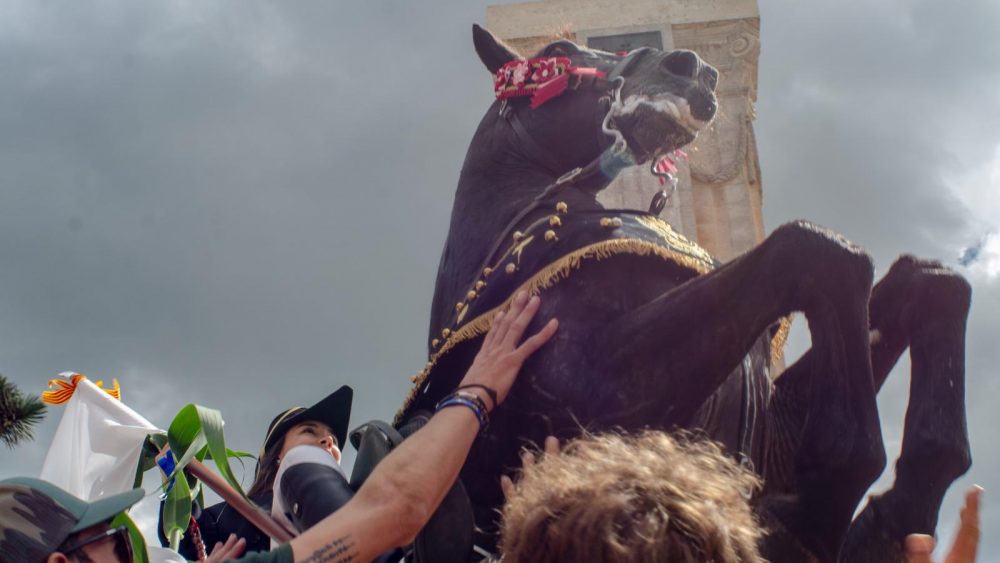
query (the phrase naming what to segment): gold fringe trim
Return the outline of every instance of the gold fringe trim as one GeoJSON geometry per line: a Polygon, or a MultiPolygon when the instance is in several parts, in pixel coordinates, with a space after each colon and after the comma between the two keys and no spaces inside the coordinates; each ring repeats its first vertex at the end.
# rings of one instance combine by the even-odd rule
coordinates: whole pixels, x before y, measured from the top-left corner
{"type": "Polygon", "coordinates": [[[694,256],[695,258],[700,259],[710,264],[714,263],[712,256],[704,249],[675,231],[666,221],[653,216],[637,215],[635,217],[636,221],[648,229],[659,235],[670,247],[683,249],[694,256]]]}
{"type": "Polygon", "coordinates": [[[786,346],[794,316],[790,315],[780,319],[778,330],[772,338],[770,343],[771,349],[770,365],[776,365],[782,358],[785,344],[786,346]]]}
{"type": "Polygon", "coordinates": [[[612,239],[595,243],[576,250],[551,263],[535,274],[514,291],[504,302],[489,311],[482,314],[451,333],[438,350],[432,354],[425,368],[412,378],[413,386],[396,415],[394,424],[400,423],[402,414],[409,408],[429,374],[440,358],[456,346],[464,341],[486,333],[499,312],[506,309],[515,296],[522,291],[527,291],[531,295],[536,295],[566,278],[586,260],[601,260],[622,254],[645,256],[653,255],[690,269],[700,274],[706,274],[715,268],[710,263],[650,242],[634,239],[612,239]]]}

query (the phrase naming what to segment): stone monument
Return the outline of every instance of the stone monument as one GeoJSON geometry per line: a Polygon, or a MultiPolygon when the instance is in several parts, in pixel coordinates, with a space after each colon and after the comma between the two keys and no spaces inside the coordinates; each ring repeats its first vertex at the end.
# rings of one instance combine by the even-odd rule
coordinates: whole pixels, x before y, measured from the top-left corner
{"type": "MultiPolygon", "coordinates": [[[[695,240],[725,262],[763,240],[761,173],[752,124],[755,114],[759,44],[759,13],[756,0],[544,0],[487,7],[487,28],[527,57],[557,37],[565,37],[585,46],[615,52],[648,45],[666,50],[680,48],[693,50],[721,72],[717,91],[719,110],[713,124],[701,132],[696,142],[686,149],[690,160],[679,165],[679,186],[661,216],[685,235],[695,240]]],[[[647,209],[653,194],[660,189],[658,181],[642,166],[625,171],[600,197],[605,206],[647,209]]]]}

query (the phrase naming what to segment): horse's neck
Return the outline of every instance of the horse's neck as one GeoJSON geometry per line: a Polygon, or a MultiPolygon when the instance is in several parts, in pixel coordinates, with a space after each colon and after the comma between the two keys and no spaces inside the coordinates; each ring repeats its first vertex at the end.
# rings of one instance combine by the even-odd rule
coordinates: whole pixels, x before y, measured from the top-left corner
{"type": "MultiPolygon", "coordinates": [[[[508,236],[504,231],[519,212],[528,207],[541,192],[555,180],[551,175],[532,168],[506,167],[507,173],[500,172],[505,168],[501,164],[498,171],[488,173],[463,171],[456,194],[448,236],[440,262],[435,291],[431,330],[436,330],[440,325],[440,316],[449,314],[454,306],[453,300],[465,292],[478,273],[478,269],[486,258],[486,254],[499,237],[508,236]]],[[[576,208],[600,206],[592,195],[574,192],[566,194],[576,208]]]]}

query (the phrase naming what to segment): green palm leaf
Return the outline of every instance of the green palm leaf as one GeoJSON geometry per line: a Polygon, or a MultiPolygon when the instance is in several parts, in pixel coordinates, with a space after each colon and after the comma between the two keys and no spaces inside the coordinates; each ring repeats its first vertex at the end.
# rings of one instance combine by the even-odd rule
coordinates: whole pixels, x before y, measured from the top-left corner
{"type": "Polygon", "coordinates": [[[44,417],[46,408],[39,398],[22,393],[16,386],[0,374],[0,442],[4,443],[8,448],[12,448],[20,442],[33,439],[33,426],[40,422],[44,417]]]}

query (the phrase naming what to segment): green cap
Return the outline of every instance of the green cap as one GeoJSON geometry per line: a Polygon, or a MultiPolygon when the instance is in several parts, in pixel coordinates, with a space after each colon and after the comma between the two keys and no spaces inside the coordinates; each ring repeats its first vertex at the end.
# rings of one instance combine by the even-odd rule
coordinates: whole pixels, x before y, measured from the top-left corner
{"type": "Polygon", "coordinates": [[[29,563],[42,561],[72,534],[97,524],[108,521],[134,504],[144,496],[143,489],[135,489],[89,502],[80,499],[47,482],[35,478],[17,477],[0,481],[0,561],[15,561],[29,563]]]}

